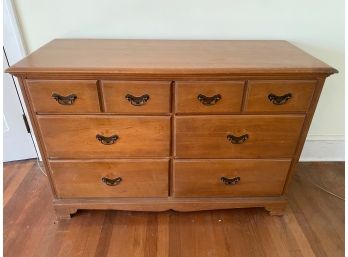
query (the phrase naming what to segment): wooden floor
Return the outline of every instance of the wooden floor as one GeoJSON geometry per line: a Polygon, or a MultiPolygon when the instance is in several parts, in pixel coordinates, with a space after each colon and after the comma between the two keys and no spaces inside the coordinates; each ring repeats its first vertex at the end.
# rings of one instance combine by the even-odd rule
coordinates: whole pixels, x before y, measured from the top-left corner
{"type": "Polygon", "coordinates": [[[154,213],[114,211],[79,211],[70,221],[56,222],[51,202],[52,198],[47,179],[39,170],[35,161],[30,160],[4,164],[4,257],[51,257],[62,256],[87,257],[91,256],[100,257],[109,256],[130,257],[134,256],[159,257],[165,256],[176,257],[266,257],[279,257],[344,256],[344,163],[300,163],[288,195],[290,204],[284,217],[271,217],[262,209],[245,209],[183,213],[170,212],[154,213]]]}

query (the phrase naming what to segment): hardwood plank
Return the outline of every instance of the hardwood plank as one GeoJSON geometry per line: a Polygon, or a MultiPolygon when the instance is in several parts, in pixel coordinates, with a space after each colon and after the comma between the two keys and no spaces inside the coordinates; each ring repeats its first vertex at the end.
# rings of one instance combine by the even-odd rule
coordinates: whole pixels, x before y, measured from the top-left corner
{"type": "MultiPolygon", "coordinates": [[[[27,174],[21,184],[9,200],[7,204],[4,208],[4,242],[8,247],[4,249],[4,256],[11,256],[10,252],[15,256],[32,256],[33,253],[40,244],[42,233],[46,230],[46,226],[53,222],[52,218],[53,212],[52,207],[48,206],[52,199],[48,184],[47,179],[39,170],[37,166],[33,166],[32,168],[27,170],[27,174]],[[18,247],[19,243],[22,247],[18,247]]],[[[35,162],[31,161],[33,165],[35,162]]],[[[16,172],[14,169],[12,172],[16,172]]]]}
{"type": "MultiPolygon", "coordinates": [[[[263,209],[243,209],[191,212],[137,212],[115,211],[79,211],[70,221],[55,222],[55,217],[51,203],[52,198],[47,180],[38,169],[33,160],[4,164],[4,177],[11,177],[11,173],[17,173],[12,178],[24,174],[23,180],[16,189],[6,191],[8,201],[4,209],[4,255],[8,257],[55,257],[60,256],[91,257],[123,256],[192,257],[250,257],[315,257],[344,256],[344,201],[339,198],[344,198],[344,163],[301,163],[297,166],[293,183],[290,184],[288,193],[289,205],[283,217],[269,216],[263,209]],[[327,193],[326,190],[338,196],[327,193]]],[[[5,183],[13,183],[10,178],[5,183]]]]}
{"type": "Polygon", "coordinates": [[[170,212],[164,212],[159,214],[158,213],[158,217],[157,238],[157,244],[156,249],[157,247],[157,252],[156,257],[167,257],[169,253],[169,245],[170,241],[169,237],[171,220],[170,217],[170,212]]]}
{"type": "Polygon", "coordinates": [[[338,197],[344,197],[343,193],[344,181],[344,165],[334,166],[335,164],[326,163],[322,164],[311,164],[305,163],[299,165],[293,182],[290,186],[288,195],[290,200],[289,204],[294,213],[311,245],[315,252],[316,256],[344,256],[344,201],[324,191],[323,188],[331,192],[337,192],[342,194],[338,197]],[[300,171],[300,167],[306,170],[306,173],[300,171]],[[331,179],[334,175],[335,179],[331,179]],[[319,181],[326,181],[325,183],[319,181]]]}
{"type": "Polygon", "coordinates": [[[92,213],[85,212],[81,212],[78,220],[77,218],[73,225],[72,223],[71,225],[65,234],[61,245],[59,250],[57,253],[57,257],[74,256],[75,253],[76,255],[76,250],[80,248],[84,241],[86,237],[86,231],[89,225],[90,225],[89,218],[91,214],[92,213]]]}
{"type": "Polygon", "coordinates": [[[130,212],[119,212],[114,215],[112,235],[110,241],[112,242],[109,247],[108,256],[116,257],[131,256],[137,257],[144,256],[156,256],[157,230],[157,213],[148,213],[138,212],[134,213],[130,212]]]}
{"type": "Polygon", "coordinates": [[[27,170],[32,168],[36,164],[32,162],[19,162],[18,164],[14,164],[14,169],[10,171],[6,170],[11,169],[11,165],[5,165],[4,170],[5,170],[4,175],[4,187],[3,206],[5,207],[9,200],[13,195],[18,188],[25,177],[27,170]]]}
{"type": "Polygon", "coordinates": [[[112,234],[113,228],[113,218],[115,214],[110,212],[106,212],[104,220],[102,226],[102,228],[96,248],[94,257],[103,257],[107,256],[108,252],[111,242],[110,242],[112,234]]]}

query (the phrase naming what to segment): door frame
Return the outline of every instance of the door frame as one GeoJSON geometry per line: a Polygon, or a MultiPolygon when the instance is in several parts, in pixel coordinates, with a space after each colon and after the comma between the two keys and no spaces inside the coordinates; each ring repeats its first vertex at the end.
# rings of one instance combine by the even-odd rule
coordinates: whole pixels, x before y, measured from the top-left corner
{"type": "MultiPolygon", "coordinates": [[[[24,45],[22,35],[19,24],[13,4],[12,0],[5,0],[3,3],[3,45],[9,65],[12,65],[19,61],[27,55],[27,52],[24,45]]],[[[34,146],[40,160],[42,160],[37,141],[34,133],[33,127],[29,118],[29,114],[27,109],[24,103],[25,103],[21,89],[17,77],[12,76],[18,95],[20,103],[22,107],[24,113],[27,118],[29,125],[34,146]]]]}

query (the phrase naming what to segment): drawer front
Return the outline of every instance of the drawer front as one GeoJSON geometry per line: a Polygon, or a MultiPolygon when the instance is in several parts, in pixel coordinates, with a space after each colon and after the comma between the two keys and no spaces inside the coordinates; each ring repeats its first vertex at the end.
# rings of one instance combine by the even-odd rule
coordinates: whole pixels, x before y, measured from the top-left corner
{"type": "Polygon", "coordinates": [[[147,82],[113,81],[103,81],[103,95],[106,112],[121,113],[169,113],[171,105],[171,89],[170,82],[155,82],[151,81],[147,82]]]}
{"type": "Polygon", "coordinates": [[[248,158],[287,157],[291,157],[294,153],[304,120],[304,116],[300,115],[288,115],[284,116],[270,115],[233,115],[229,116],[206,116],[196,117],[192,116],[180,117],[176,117],[176,156],[180,158],[248,158]]]}
{"type": "Polygon", "coordinates": [[[49,162],[53,180],[56,191],[59,198],[100,197],[168,197],[168,160],[124,160],[81,161],[53,161],[49,162]]]}
{"type": "Polygon", "coordinates": [[[149,117],[129,116],[131,117],[119,116],[111,116],[105,115],[101,116],[93,115],[76,115],[72,116],[66,115],[57,115],[47,116],[43,115],[38,117],[38,121],[47,153],[50,158],[100,158],[123,157],[164,157],[169,155],[170,137],[170,117],[161,117],[155,116],[149,117]]]}
{"type": "Polygon", "coordinates": [[[244,86],[244,81],[234,81],[230,82],[176,82],[176,113],[217,113],[240,112],[242,103],[244,86]]]}
{"type": "Polygon", "coordinates": [[[269,112],[304,112],[308,109],[315,90],[316,81],[302,81],[280,80],[279,81],[274,80],[270,81],[249,81],[249,92],[247,100],[246,111],[255,112],[260,112],[264,111],[269,112]]]}
{"type": "Polygon", "coordinates": [[[225,196],[277,196],[282,194],[283,189],[287,174],[290,164],[290,160],[192,160],[186,161],[177,160],[174,164],[174,195],[177,197],[202,197],[225,196]]]}
{"type": "Polygon", "coordinates": [[[83,113],[100,112],[99,100],[97,88],[97,82],[94,80],[78,80],[74,81],[60,80],[27,80],[27,87],[32,105],[35,112],[40,113],[83,113]]]}

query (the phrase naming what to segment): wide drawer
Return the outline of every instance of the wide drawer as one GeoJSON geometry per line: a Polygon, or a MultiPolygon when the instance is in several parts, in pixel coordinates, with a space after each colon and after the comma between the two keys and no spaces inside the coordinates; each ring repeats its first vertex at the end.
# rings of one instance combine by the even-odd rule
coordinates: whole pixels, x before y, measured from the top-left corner
{"type": "Polygon", "coordinates": [[[105,115],[101,116],[95,115],[39,115],[38,120],[39,126],[47,153],[50,158],[101,158],[124,157],[164,157],[169,155],[170,139],[170,117],[162,116],[164,117],[154,116],[149,117],[131,116],[117,116],[105,115]]]}
{"type": "Polygon", "coordinates": [[[197,82],[194,81],[190,82],[176,82],[176,95],[175,99],[176,103],[176,113],[217,113],[240,112],[243,98],[244,81],[225,81],[197,82]]]}
{"type": "Polygon", "coordinates": [[[105,106],[105,112],[120,113],[169,113],[171,110],[171,91],[170,82],[159,82],[149,81],[143,82],[139,81],[135,82],[125,81],[103,81],[102,84],[103,97],[105,106]]]}
{"type": "Polygon", "coordinates": [[[246,111],[251,112],[304,112],[308,109],[315,90],[316,81],[312,80],[267,80],[263,81],[249,81],[248,84],[249,90],[246,107],[246,111]]]}
{"type": "Polygon", "coordinates": [[[291,157],[294,153],[302,127],[304,116],[300,115],[232,115],[228,116],[195,116],[175,117],[176,145],[176,156],[180,158],[256,158],[279,157],[291,157]]]}
{"type": "Polygon", "coordinates": [[[94,80],[78,80],[74,81],[64,80],[27,80],[26,82],[29,95],[34,111],[38,113],[93,113],[100,112],[100,108],[97,87],[97,82],[94,80]]]}
{"type": "Polygon", "coordinates": [[[281,195],[287,175],[291,160],[176,160],[174,163],[174,193],[175,197],[195,197],[234,196],[274,196],[281,195]]]}
{"type": "Polygon", "coordinates": [[[50,161],[49,164],[55,189],[59,198],[107,197],[168,197],[168,178],[169,160],[149,160],[121,159],[119,160],[97,160],[73,161],[50,161]]]}

